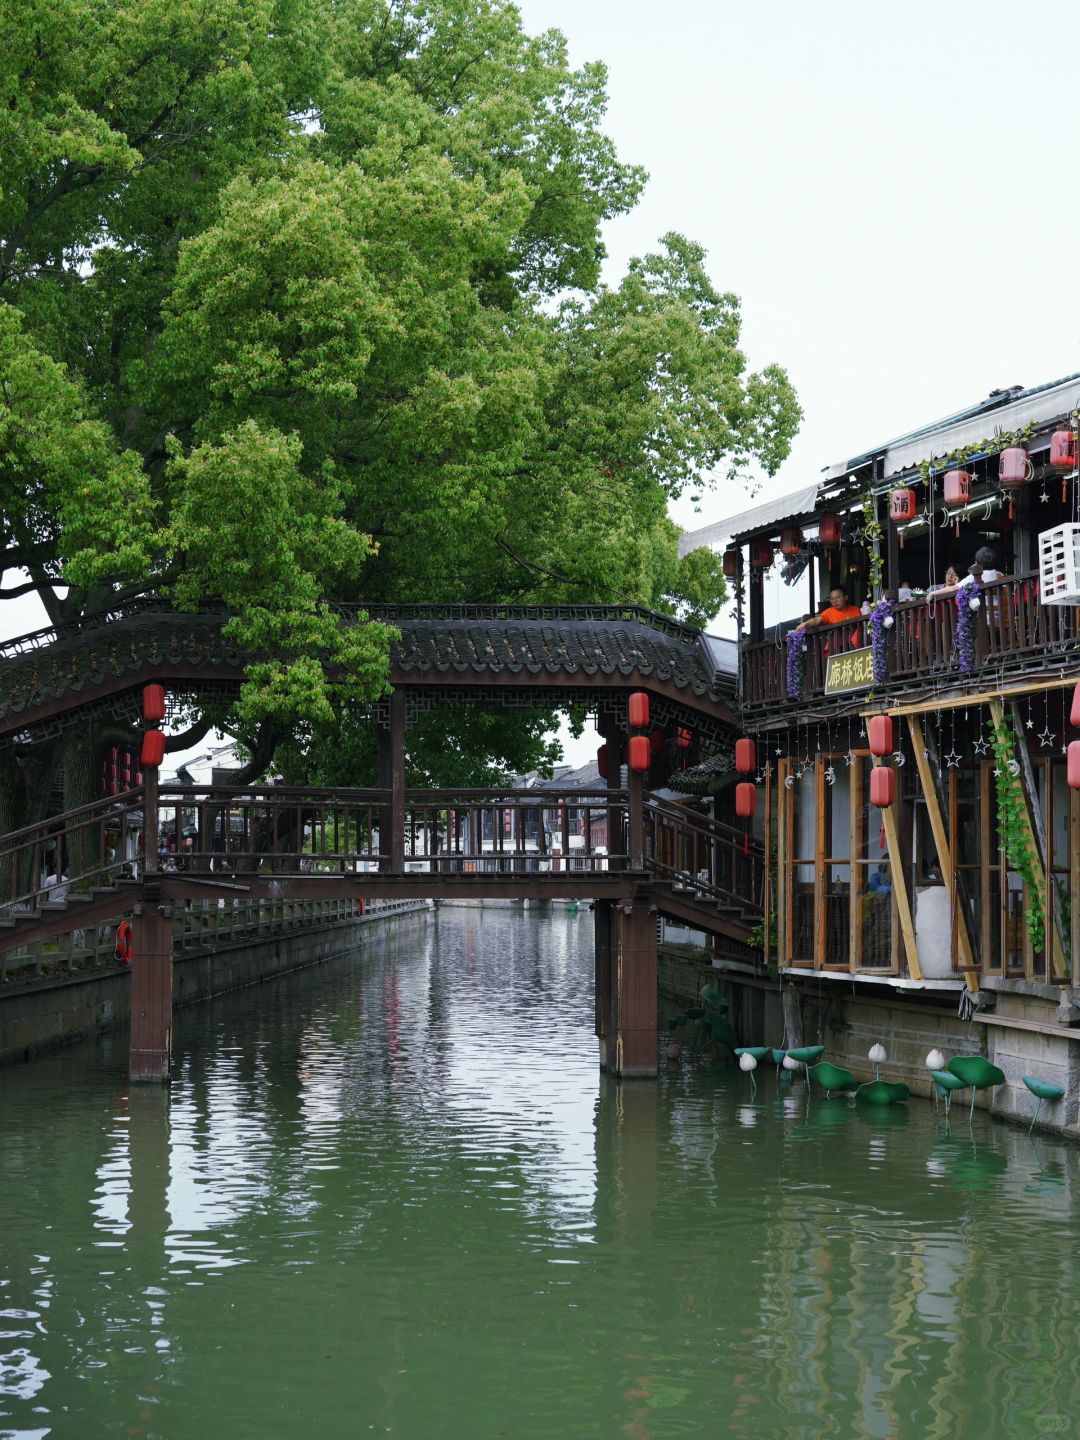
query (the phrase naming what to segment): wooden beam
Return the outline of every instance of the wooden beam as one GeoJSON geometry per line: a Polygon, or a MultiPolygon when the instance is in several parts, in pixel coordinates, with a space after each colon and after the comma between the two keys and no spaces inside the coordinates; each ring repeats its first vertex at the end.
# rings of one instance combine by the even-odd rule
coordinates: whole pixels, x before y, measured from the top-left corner
{"type": "Polygon", "coordinates": [[[1077,957],[1080,953],[1080,791],[1069,788],[1069,812],[1070,914],[1071,923],[1069,980],[1075,985],[1077,957]]]}
{"type": "Polygon", "coordinates": [[[824,966],[827,954],[827,865],[827,833],[825,807],[824,760],[819,753],[815,758],[814,769],[815,825],[814,829],[815,841],[814,867],[815,873],[814,908],[815,932],[813,942],[814,964],[816,969],[824,966]]]}
{"type": "Polygon", "coordinates": [[[942,879],[949,895],[953,897],[957,912],[957,934],[961,965],[969,989],[976,991],[979,987],[972,967],[976,964],[965,915],[956,892],[954,865],[948,833],[941,810],[937,784],[926,756],[921,721],[914,715],[907,717],[913,750],[941,869],[942,879]]]}
{"type": "Polygon", "coordinates": [[[1052,680],[1041,681],[1020,681],[1008,687],[999,686],[992,690],[974,691],[947,696],[931,695],[912,703],[890,706],[881,701],[860,713],[864,718],[881,713],[886,708],[890,714],[899,717],[910,715],[935,714],[942,711],[1006,700],[1031,694],[1074,687],[1080,679],[1080,673],[1074,669],[1072,675],[1062,675],[1052,680]]]}
{"type": "MultiPolygon", "coordinates": [[[[1032,847],[1038,861],[1043,861],[1035,818],[1039,798],[1029,786],[1028,779],[1031,775],[1030,764],[1025,768],[1021,758],[1020,766],[1021,790],[1025,801],[1023,815],[1027,841],[1032,847]]],[[[1044,916],[1048,915],[1050,876],[1044,862],[1036,866],[1036,887],[1044,916]]],[[[1053,973],[1066,974],[1065,959],[1057,926],[1050,926],[1053,949],[1053,973]]],[[[1005,728],[1004,706],[1001,698],[994,696],[988,702],[996,732],[1005,728]]]]}
{"type": "Polygon", "coordinates": [[[897,906],[909,975],[912,980],[922,980],[917,950],[913,918],[900,843],[896,809],[895,805],[883,808],[881,812],[892,876],[893,893],[897,906]]]}
{"type": "Polygon", "coordinates": [[[789,850],[789,820],[791,808],[791,796],[785,784],[789,765],[788,757],[781,757],[778,763],[777,786],[777,962],[780,967],[790,963],[790,948],[788,918],[789,890],[787,873],[789,850]]]}

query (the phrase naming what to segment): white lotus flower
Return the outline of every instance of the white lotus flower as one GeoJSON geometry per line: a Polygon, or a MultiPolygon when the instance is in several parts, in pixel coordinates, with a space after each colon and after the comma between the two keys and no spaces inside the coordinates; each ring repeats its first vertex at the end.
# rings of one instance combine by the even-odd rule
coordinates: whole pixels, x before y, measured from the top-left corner
{"type": "Polygon", "coordinates": [[[744,1072],[751,1072],[757,1069],[757,1061],[754,1056],[748,1053],[743,1053],[739,1058],[739,1063],[740,1069],[744,1072]]]}
{"type": "Polygon", "coordinates": [[[803,1067],[802,1062],[793,1059],[791,1056],[785,1055],[783,1059],[783,1068],[792,1071],[800,1071],[803,1067]]]}
{"type": "Polygon", "coordinates": [[[885,1048],[879,1043],[875,1043],[871,1048],[868,1055],[869,1060],[877,1064],[884,1062],[887,1058],[885,1048]]]}
{"type": "Polygon", "coordinates": [[[946,1061],[944,1054],[940,1050],[934,1049],[927,1054],[924,1064],[927,1069],[933,1071],[941,1071],[945,1069],[946,1061]]]}

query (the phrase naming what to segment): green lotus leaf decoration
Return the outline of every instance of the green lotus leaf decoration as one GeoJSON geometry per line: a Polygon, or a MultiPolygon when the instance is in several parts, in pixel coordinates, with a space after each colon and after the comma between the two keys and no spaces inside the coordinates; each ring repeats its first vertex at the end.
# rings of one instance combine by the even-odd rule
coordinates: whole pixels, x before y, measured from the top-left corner
{"type": "Polygon", "coordinates": [[[791,1058],[802,1063],[809,1064],[819,1059],[826,1049],[824,1045],[815,1045],[790,1049],[786,1052],[791,1058]]]}
{"type": "Polygon", "coordinates": [[[959,1078],[967,1085],[971,1085],[978,1089],[987,1088],[1005,1083],[1006,1079],[1004,1072],[981,1056],[955,1056],[947,1065],[947,1070],[959,1078]]]}
{"type": "Polygon", "coordinates": [[[856,1098],[877,1105],[888,1105],[903,1102],[910,1096],[909,1087],[901,1082],[889,1082],[877,1079],[860,1086],[856,1093],[856,1098]]]}
{"type": "Polygon", "coordinates": [[[770,1053],[773,1063],[778,1067],[782,1066],[784,1058],[787,1052],[783,1049],[771,1048],[770,1053]]]}
{"type": "Polygon", "coordinates": [[[1024,1084],[1032,1094],[1041,1100],[1054,1101],[1061,1099],[1065,1093],[1065,1088],[1061,1085],[1039,1079],[1039,1078],[1025,1075],[1021,1077],[1024,1084]]]}
{"type": "Polygon", "coordinates": [[[843,1092],[857,1089],[859,1082],[851,1072],[841,1067],[823,1061],[811,1067],[810,1074],[817,1083],[828,1092],[843,1092]]]}
{"type": "Polygon", "coordinates": [[[750,1047],[742,1047],[736,1048],[734,1052],[736,1056],[741,1056],[744,1054],[749,1054],[758,1062],[762,1061],[771,1054],[770,1047],[758,1046],[752,1046],[750,1047]]]}
{"type": "Polygon", "coordinates": [[[953,1092],[966,1088],[971,1083],[948,1071],[931,1071],[932,1076],[943,1091],[953,1092]]]}

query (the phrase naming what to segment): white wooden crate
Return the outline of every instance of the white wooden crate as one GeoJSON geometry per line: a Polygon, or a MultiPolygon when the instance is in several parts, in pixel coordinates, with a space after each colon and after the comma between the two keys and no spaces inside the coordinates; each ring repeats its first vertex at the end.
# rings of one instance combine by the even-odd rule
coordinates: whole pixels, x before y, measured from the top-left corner
{"type": "Polygon", "coordinates": [[[1069,523],[1041,533],[1039,539],[1040,602],[1047,605],[1074,604],[1080,602],[1080,524],[1069,523]]]}

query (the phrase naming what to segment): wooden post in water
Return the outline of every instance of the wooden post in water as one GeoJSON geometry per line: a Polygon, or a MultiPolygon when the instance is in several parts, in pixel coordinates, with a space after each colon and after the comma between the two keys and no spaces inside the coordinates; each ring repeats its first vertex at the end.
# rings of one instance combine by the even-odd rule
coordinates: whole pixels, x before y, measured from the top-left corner
{"type": "Polygon", "coordinates": [[[173,906],[158,902],[155,885],[147,884],[143,901],[135,907],[132,925],[133,940],[129,1072],[131,1081],[162,1082],[169,1078],[171,1059],[173,938],[173,906]]]}
{"type": "Polygon", "coordinates": [[[657,929],[656,914],[646,902],[637,901],[619,906],[617,959],[614,991],[613,1018],[615,1042],[613,1071],[621,1078],[654,1078],[657,1072],[657,929]]]}
{"type": "Polygon", "coordinates": [[[598,900],[594,902],[595,992],[595,1032],[598,1038],[601,1069],[607,1071],[614,1069],[613,980],[616,970],[617,921],[614,902],[606,900],[598,900]]]}

